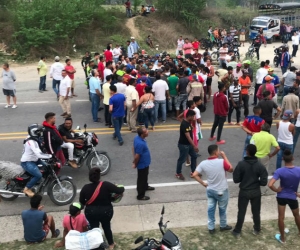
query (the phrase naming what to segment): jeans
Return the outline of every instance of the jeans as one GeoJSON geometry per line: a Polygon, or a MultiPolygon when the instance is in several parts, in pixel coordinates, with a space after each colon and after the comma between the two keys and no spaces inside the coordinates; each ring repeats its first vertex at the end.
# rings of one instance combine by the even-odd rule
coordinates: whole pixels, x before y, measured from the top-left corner
{"type": "Polygon", "coordinates": [[[52,83],[52,87],[57,96],[59,95],[59,92],[60,80],[57,80],[53,79],[52,83]]]}
{"type": "Polygon", "coordinates": [[[300,127],[295,126],[295,134],[293,138],[293,154],[295,149],[300,133],[300,127]]]}
{"type": "Polygon", "coordinates": [[[119,142],[123,142],[123,140],[121,136],[121,133],[120,132],[122,127],[123,121],[123,117],[114,117],[112,118],[115,132],[113,133],[113,137],[118,139],[119,142]]]}
{"type": "Polygon", "coordinates": [[[117,65],[119,61],[119,57],[117,58],[113,58],[115,64],[117,65]]]}
{"type": "Polygon", "coordinates": [[[284,86],[283,93],[283,97],[289,94],[289,91],[290,87],[288,86],[284,86]]]}
{"type": "Polygon", "coordinates": [[[211,189],[206,189],[206,192],[208,201],[208,211],[207,209],[208,216],[208,229],[211,230],[215,229],[215,213],[217,202],[219,207],[220,226],[221,228],[227,226],[227,222],[226,211],[228,203],[229,198],[229,194],[228,189],[224,190],[223,192],[219,192],[211,189]]]}
{"type": "Polygon", "coordinates": [[[104,233],[109,245],[110,245],[114,244],[112,231],[111,230],[111,226],[110,222],[112,218],[114,213],[113,208],[112,206],[95,206],[87,205],[85,209],[85,215],[90,225],[91,229],[98,228],[99,228],[100,224],[100,222],[104,232],[104,233]]]}
{"type": "Polygon", "coordinates": [[[179,157],[177,161],[177,168],[176,172],[177,174],[181,174],[182,170],[182,165],[186,160],[187,155],[189,154],[191,158],[191,172],[194,172],[196,167],[196,162],[197,156],[193,146],[192,145],[188,145],[178,144],[179,152],[179,157]]]}
{"type": "Polygon", "coordinates": [[[165,121],[166,121],[166,100],[155,100],[155,122],[159,121],[158,120],[158,112],[160,106],[161,108],[162,116],[162,120],[165,121]]]}
{"type": "Polygon", "coordinates": [[[283,152],[287,149],[291,151],[292,153],[293,149],[293,144],[287,144],[282,142],[278,142],[280,149],[277,155],[276,168],[277,169],[281,168],[282,164],[282,162],[283,152]]]}
{"type": "Polygon", "coordinates": [[[137,179],[137,190],[138,196],[137,194],[137,199],[140,199],[144,197],[147,189],[148,187],[148,181],[149,167],[148,167],[141,169],[137,169],[138,174],[137,179]]]}
{"type": "Polygon", "coordinates": [[[145,108],[143,114],[144,121],[145,127],[146,128],[148,129],[148,124],[150,121],[151,126],[154,127],[154,116],[155,110],[154,112],[154,107],[152,108],[145,108]]]}
{"type": "Polygon", "coordinates": [[[243,94],[242,97],[243,104],[244,110],[244,115],[245,117],[248,116],[249,112],[249,106],[248,108],[249,104],[249,95],[247,94],[243,94]]]}
{"type": "Polygon", "coordinates": [[[98,121],[98,111],[100,102],[100,98],[97,94],[93,93],[90,93],[92,104],[91,110],[93,118],[93,121],[96,122],[98,121]]]}
{"type": "Polygon", "coordinates": [[[261,86],[261,83],[256,83],[255,86],[254,101],[255,106],[257,103],[257,99],[258,99],[256,95],[260,86],[261,86]]]}
{"type": "Polygon", "coordinates": [[[223,62],[224,63],[228,64],[227,63],[225,59],[219,59],[219,65],[221,69],[222,67],[223,62]]]}
{"type": "Polygon", "coordinates": [[[46,75],[41,77],[40,76],[39,90],[41,91],[45,91],[46,89],[46,75]]]}
{"type": "Polygon", "coordinates": [[[175,106],[177,103],[178,95],[171,95],[169,100],[168,101],[168,107],[169,111],[172,111],[173,109],[173,104],[175,106]]]}
{"type": "Polygon", "coordinates": [[[252,137],[252,135],[248,135],[248,133],[245,141],[244,149],[243,156],[243,157],[247,156],[246,151],[247,146],[249,145],[252,137]]]}
{"type": "Polygon", "coordinates": [[[30,189],[31,188],[42,178],[42,175],[39,169],[38,164],[42,164],[44,163],[40,160],[36,161],[38,162],[29,161],[25,162],[21,162],[21,165],[24,170],[33,176],[26,185],[26,187],[30,189]]]}
{"type": "Polygon", "coordinates": [[[291,45],[293,46],[292,57],[296,57],[296,56],[298,49],[298,45],[291,45]]]}
{"type": "Polygon", "coordinates": [[[221,136],[223,127],[226,120],[226,116],[223,116],[215,115],[214,121],[211,132],[211,138],[213,137],[216,129],[218,126],[217,137],[217,141],[220,141],[221,136]]]}
{"type": "Polygon", "coordinates": [[[261,193],[260,189],[256,189],[258,190],[240,190],[238,198],[238,209],[237,222],[235,227],[233,231],[237,233],[241,232],[244,221],[247,208],[249,202],[250,200],[252,215],[253,215],[254,229],[259,232],[261,229],[260,211],[261,209],[261,193]]]}
{"type": "Polygon", "coordinates": [[[288,68],[289,67],[285,67],[281,66],[282,76],[285,72],[286,74],[286,72],[288,68]]]}
{"type": "Polygon", "coordinates": [[[180,106],[182,105],[183,110],[186,110],[188,95],[189,94],[180,94],[177,99],[177,101],[175,105],[176,110],[180,110],[180,106]]]}
{"type": "Polygon", "coordinates": [[[132,14],[131,9],[127,9],[126,7],[126,16],[128,17],[132,17],[132,14]]]}
{"type": "Polygon", "coordinates": [[[232,103],[233,102],[230,102],[230,106],[228,116],[228,123],[232,122],[231,121],[231,116],[233,112],[234,108],[236,111],[236,119],[238,124],[240,121],[240,113],[241,115],[240,108],[240,104],[238,100],[237,102],[234,103],[238,106],[234,107],[232,103]]]}
{"type": "Polygon", "coordinates": [[[257,56],[257,60],[260,60],[259,49],[261,48],[258,47],[254,49],[256,50],[255,51],[257,56]]]}

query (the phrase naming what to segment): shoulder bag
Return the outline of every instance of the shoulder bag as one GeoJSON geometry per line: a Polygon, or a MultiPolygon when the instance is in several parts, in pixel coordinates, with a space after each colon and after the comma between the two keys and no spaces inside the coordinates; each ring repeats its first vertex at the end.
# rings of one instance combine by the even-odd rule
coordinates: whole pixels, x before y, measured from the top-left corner
{"type": "Polygon", "coordinates": [[[91,205],[89,204],[93,203],[100,193],[101,185],[102,187],[103,182],[100,182],[94,192],[92,196],[86,203],[86,205],[91,205]]]}

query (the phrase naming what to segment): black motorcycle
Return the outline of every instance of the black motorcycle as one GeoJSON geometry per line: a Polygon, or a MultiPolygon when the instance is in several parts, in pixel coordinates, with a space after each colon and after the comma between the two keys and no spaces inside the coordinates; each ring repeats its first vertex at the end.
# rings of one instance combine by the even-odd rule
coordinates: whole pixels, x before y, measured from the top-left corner
{"type": "Polygon", "coordinates": [[[163,224],[164,206],[163,206],[160,220],[158,224],[163,237],[161,241],[158,241],[153,238],[148,238],[144,240],[142,236],[136,239],[135,244],[137,244],[143,241],[143,244],[133,250],[181,250],[183,249],[181,245],[181,243],[178,237],[170,230],[164,231],[167,227],[168,220],[165,224],[163,224]]]}
{"type": "MultiPolygon", "coordinates": [[[[43,194],[45,190],[46,191],[52,202],[57,205],[60,206],[66,205],[72,203],[76,195],[77,190],[75,185],[72,180],[72,177],[66,176],[57,176],[61,168],[61,164],[55,160],[51,159],[49,160],[43,160],[44,164],[38,165],[42,176],[41,180],[30,189],[35,193],[43,194]]],[[[26,185],[30,180],[33,176],[27,172],[21,175],[8,180],[6,180],[0,176],[0,195],[3,200],[11,201],[15,200],[19,196],[24,195],[23,191],[26,185]]]]}
{"type": "MultiPolygon", "coordinates": [[[[76,161],[78,168],[79,168],[86,164],[89,169],[97,167],[101,169],[101,175],[104,175],[108,173],[111,167],[111,161],[109,157],[105,151],[96,151],[96,147],[98,144],[98,138],[96,134],[92,132],[86,132],[87,127],[85,123],[84,127],[85,131],[81,133],[80,127],[76,127],[79,131],[74,134],[74,139],[82,140],[84,144],[75,143],[74,148],[74,160],[76,161]]],[[[63,148],[63,152],[66,159],[68,159],[68,153],[67,149],[63,148]]]]}
{"type": "Polygon", "coordinates": [[[276,69],[279,65],[280,56],[282,52],[281,51],[281,47],[276,48],[274,49],[274,53],[275,55],[273,59],[273,64],[275,68],[276,66],[276,69]]]}

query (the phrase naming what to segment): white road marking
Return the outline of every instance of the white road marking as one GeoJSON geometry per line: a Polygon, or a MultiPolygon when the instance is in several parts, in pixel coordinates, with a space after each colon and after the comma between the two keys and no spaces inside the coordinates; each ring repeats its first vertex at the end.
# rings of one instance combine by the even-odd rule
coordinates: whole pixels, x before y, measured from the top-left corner
{"type": "Polygon", "coordinates": [[[88,102],[90,100],[76,100],[76,102],[88,102]]]}
{"type": "Polygon", "coordinates": [[[49,103],[49,101],[39,101],[37,102],[22,102],[25,104],[36,104],[45,103],[49,103]]]}

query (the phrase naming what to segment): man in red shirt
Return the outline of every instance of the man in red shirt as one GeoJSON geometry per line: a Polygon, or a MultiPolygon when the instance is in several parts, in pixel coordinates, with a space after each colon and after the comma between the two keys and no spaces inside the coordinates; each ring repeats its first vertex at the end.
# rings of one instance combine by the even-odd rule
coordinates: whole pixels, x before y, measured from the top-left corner
{"type": "Polygon", "coordinates": [[[132,69],[128,68],[126,69],[126,73],[123,75],[122,82],[128,86],[129,85],[129,81],[132,77],[131,73],[132,71],[132,69]]]}
{"type": "Polygon", "coordinates": [[[99,78],[100,76],[102,83],[104,80],[104,68],[105,70],[104,61],[104,57],[102,56],[100,56],[100,63],[99,61],[98,66],[99,78]]]}
{"type": "Polygon", "coordinates": [[[271,77],[273,76],[267,75],[264,79],[266,83],[261,85],[258,90],[256,95],[259,100],[261,100],[265,97],[263,97],[263,92],[268,91],[270,91],[271,95],[270,94],[270,99],[272,99],[275,95],[275,89],[273,83],[272,85],[272,80],[275,78],[271,77]]]}
{"type": "Polygon", "coordinates": [[[201,55],[198,51],[198,49],[194,49],[194,55],[193,53],[194,62],[195,62],[198,67],[201,63],[202,53],[201,55]]]}
{"type": "Polygon", "coordinates": [[[198,50],[199,48],[200,43],[196,37],[192,43],[193,47],[194,50],[198,50]]]}
{"type": "Polygon", "coordinates": [[[110,52],[111,47],[109,46],[107,46],[107,49],[104,53],[106,63],[107,62],[112,62],[113,60],[113,55],[111,51],[110,52]]]}
{"type": "Polygon", "coordinates": [[[130,18],[132,16],[131,13],[131,4],[129,0],[128,0],[125,2],[126,12],[126,16],[130,18]]]}
{"type": "Polygon", "coordinates": [[[76,72],[75,68],[71,65],[71,61],[70,59],[66,59],[66,64],[65,69],[67,74],[71,80],[71,91],[72,97],[77,97],[77,95],[75,95],[74,90],[75,84],[74,79],[74,75],[76,72]]]}
{"type": "Polygon", "coordinates": [[[217,137],[217,141],[216,144],[225,144],[225,140],[221,140],[221,137],[223,126],[226,120],[227,115],[229,110],[228,99],[226,95],[224,93],[225,89],[226,89],[224,84],[220,83],[218,86],[219,91],[215,93],[213,97],[214,113],[215,114],[214,121],[211,131],[211,134],[209,140],[212,141],[216,139],[217,137]],[[218,137],[214,136],[215,131],[218,126],[217,136],[218,137]]]}

